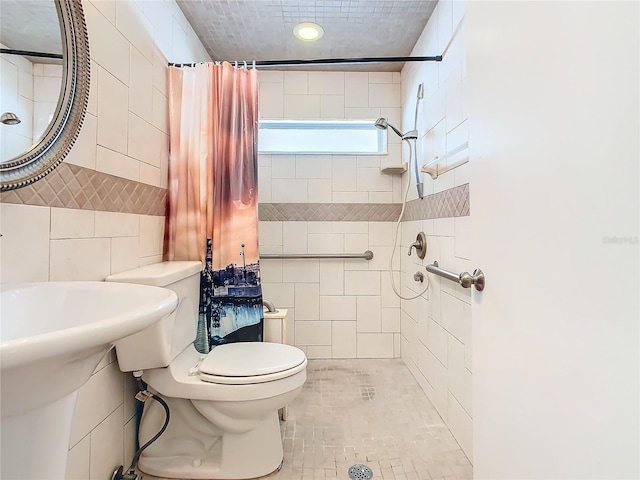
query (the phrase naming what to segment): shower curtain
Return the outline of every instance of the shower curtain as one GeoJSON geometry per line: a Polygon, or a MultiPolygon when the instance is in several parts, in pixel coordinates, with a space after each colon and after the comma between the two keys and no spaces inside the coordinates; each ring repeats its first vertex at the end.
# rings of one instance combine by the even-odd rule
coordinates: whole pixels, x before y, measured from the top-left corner
{"type": "Polygon", "coordinates": [[[235,68],[227,62],[220,64],[197,64],[191,67],[169,67],[170,159],[164,246],[164,260],[201,260],[205,266],[201,275],[200,304],[196,347],[202,354],[219,344],[238,341],[263,341],[263,316],[258,247],[257,188],[257,151],[258,93],[256,69],[235,68]]]}

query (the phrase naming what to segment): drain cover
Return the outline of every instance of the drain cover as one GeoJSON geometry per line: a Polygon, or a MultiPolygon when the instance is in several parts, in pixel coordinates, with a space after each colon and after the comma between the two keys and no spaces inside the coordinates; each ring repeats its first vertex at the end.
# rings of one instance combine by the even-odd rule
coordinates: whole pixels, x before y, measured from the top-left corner
{"type": "Polygon", "coordinates": [[[370,480],[373,476],[373,471],[367,466],[362,464],[358,464],[350,467],[348,471],[349,478],[352,480],[370,480]]]}

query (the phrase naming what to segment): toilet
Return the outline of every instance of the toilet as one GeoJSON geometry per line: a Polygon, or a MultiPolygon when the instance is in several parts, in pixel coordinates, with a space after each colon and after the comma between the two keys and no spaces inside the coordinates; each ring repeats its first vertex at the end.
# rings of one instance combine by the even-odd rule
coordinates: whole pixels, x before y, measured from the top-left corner
{"type": "MultiPolygon", "coordinates": [[[[106,277],[106,281],[151,285],[169,288],[177,293],[180,305],[173,314],[142,331],[115,344],[120,369],[124,372],[143,370],[142,376],[149,390],[166,400],[170,410],[170,421],[164,433],[142,453],[137,467],[143,472],[157,477],[185,479],[250,479],[267,475],[279,469],[283,460],[283,449],[278,414],[278,410],[294,399],[300,392],[306,379],[307,360],[304,353],[296,347],[277,343],[259,342],[230,343],[217,346],[209,354],[200,354],[193,345],[197,330],[201,262],[178,261],[160,263],[106,277]]],[[[139,444],[143,445],[160,430],[165,420],[165,411],[156,401],[146,400],[139,429],[139,444]]]]}

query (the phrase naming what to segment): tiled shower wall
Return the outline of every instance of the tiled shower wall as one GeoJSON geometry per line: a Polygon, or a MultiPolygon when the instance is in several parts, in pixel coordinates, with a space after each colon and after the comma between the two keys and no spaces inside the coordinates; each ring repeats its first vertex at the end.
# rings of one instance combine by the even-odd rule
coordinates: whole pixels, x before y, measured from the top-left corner
{"type": "MultiPolygon", "coordinates": [[[[166,61],[203,61],[209,58],[175,2],[83,1],[89,36],[92,65],[90,100],[82,131],[70,154],[54,173],[30,187],[2,194],[0,208],[1,282],[64,280],[101,280],[108,275],[161,260],[164,216],[153,203],[163,199],[168,158],[166,61]]],[[[101,363],[87,384],[80,390],[73,426],[68,462],[67,479],[110,478],[116,466],[130,463],[135,443],[135,408],[130,377],[120,372],[111,352],[101,363]]]]}
{"type": "MultiPolygon", "coordinates": [[[[415,300],[401,301],[401,350],[403,359],[451,430],[467,456],[472,460],[472,387],[471,328],[471,289],[465,289],[450,281],[426,272],[424,266],[437,260],[442,268],[458,273],[464,271],[473,272],[475,266],[471,260],[470,217],[469,205],[461,205],[442,219],[437,208],[419,208],[431,199],[443,201],[445,196],[454,197],[466,191],[469,201],[469,162],[443,174],[435,180],[424,173],[425,194],[432,194],[428,199],[419,201],[413,187],[410,192],[410,219],[402,223],[402,240],[403,252],[414,241],[419,230],[426,233],[428,248],[426,258],[421,261],[415,256],[402,255],[401,275],[404,295],[416,295],[426,286],[413,280],[414,271],[428,275],[430,286],[428,291],[415,300]]],[[[464,2],[440,0],[411,55],[433,55],[445,52],[442,63],[407,64],[402,71],[403,101],[403,129],[413,126],[417,85],[424,82],[424,99],[420,105],[418,124],[419,136],[419,164],[423,164],[458,147],[468,140],[465,100],[466,71],[464,51],[464,2]]]]}
{"type": "MultiPolygon", "coordinates": [[[[264,296],[280,307],[290,309],[292,341],[312,358],[391,358],[400,356],[400,301],[391,291],[389,267],[393,235],[393,222],[399,214],[398,205],[401,194],[401,178],[380,173],[381,166],[401,164],[400,138],[389,134],[389,154],[380,156],[304,155],[263,155],[259,156],[260,248],[262,253],[361,253],[370,248],[374,253],[374,260],[293,260],[261,260],[264,296]],[[346,203],[351,214],[350,221],[332,221],[334,213],[343,209],[346,203]]],[[[260,116],[265,119],[376,119],[382,115],[395,125],[401,122],[400,73],[375,72],[260,71],[260,116]]]]}

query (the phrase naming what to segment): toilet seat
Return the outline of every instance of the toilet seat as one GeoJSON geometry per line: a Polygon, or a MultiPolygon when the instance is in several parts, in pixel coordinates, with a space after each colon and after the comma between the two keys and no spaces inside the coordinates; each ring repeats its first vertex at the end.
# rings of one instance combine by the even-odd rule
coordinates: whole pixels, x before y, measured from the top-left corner
{"type": "Polygon", "coordinates": [[[214,348],[199,365],[199,376],[202,381],[213,383],[231,385],[242,385],[262,383],[281,379],[295,374],[305,369],[307,363],[305,354],[299,349],[285,344],[262,342],[239,342],[221,345],[214,348]]]}

